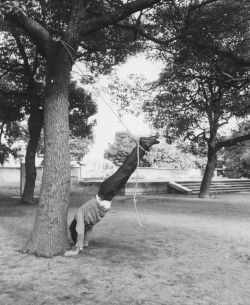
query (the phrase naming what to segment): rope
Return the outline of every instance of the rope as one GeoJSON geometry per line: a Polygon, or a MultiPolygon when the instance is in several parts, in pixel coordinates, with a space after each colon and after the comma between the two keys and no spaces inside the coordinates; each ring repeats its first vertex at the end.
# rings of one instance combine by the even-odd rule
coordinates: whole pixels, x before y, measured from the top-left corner
{"type": "MultiPolygon", "coordinates": [[[[122,125],[125,129],[128,134],[129,134],[137,143],[139,139],[137,139],[130,131],[121,118],[117,113],[110,105],[107,101],[100,93],[99,91],[99,95],[102,100],[103,100],[106,105],[111,111],[118,120],[122,125]]],[[[92,87],[97,93],[97,89],[92,86],[92,87]]]]}
{"type": "Polygon", "coordinates": [[[137,220],[138,223],[141,227],[146,228],[142,223],[137,209],[137,203],[136,205],[137,199],[136,200],[137,196],[138,182],[139,163],[140,159],[139,158],[139,147],[140,149],[139,141],[137,141],[137,159],[136,176],[136,181],[134,189],[133,197],[133,201],[136,214],[137,220]]]}
{"type": "MultiPolygon", "coordinates": [[[[104,102],[114,115],[119,121],[123,126],[129,135],[137,142],[138,142],[138,140],[130,131],[123,121],[120,117],[109,104],[105,98],[98,92],[100,94],[98,94],[104,102]]],[[[74,63],[81,73],[82,77],[84,74],[82,70],[79,66],[75,61],[69,49],[69,48],[75,52],[73,53],[76,53],[74,49],[70,45],[65,42],[61,40],[60,41],[67,51],[71,58],[73,63],[74,63]]],[[[97,92],[97,89],[92,86],[93,90],[97,92]]]]}
{"type": "MultiPolygon", "coordinates": [[[[136,202],[137,202],[137,195],[138,181],[139,161],[140,161],[139,154],[139,148],[141,148],[145,151],[143,147],[141,147],[139,143],[139,139],[134,136],[130,131],[121,118],[109,104],[105,98],[104,98],[100,92],[97,93],[118,120],[122,125],[130,136],[136,141],[137,145],[137,159],[136,176],[136,180],[133,195],[133,201],[136,214],[137,221],[139,225],[143,228],[146,228],[142,223],[139,215],[136,202]]],[[[59,40],[60,44],[61,43],[68,53],[72,61],[79,70],[81,75],[83,76],[84,74],[82,70],[76,62],[72,55],[71,51],[73,51],[76,55],[76,52],[73,47],[64,41],[63,40],[59,40]]],[[[97,89],[92,86],[92,87],[96,93],[97,89]]]]}

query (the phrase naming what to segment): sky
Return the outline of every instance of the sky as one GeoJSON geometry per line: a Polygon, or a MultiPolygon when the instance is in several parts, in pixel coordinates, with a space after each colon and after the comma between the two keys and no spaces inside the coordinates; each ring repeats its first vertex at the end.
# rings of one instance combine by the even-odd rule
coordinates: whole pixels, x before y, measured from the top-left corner
{"type": "MultiPolygon", "coordinates": [[[[87,161],[97,159],[101,160],[103,158],[103,154],[109,143],[113,143],[114,138],[116,131],[126,131],[126,129],[113,112],[115,108],[112,104],[108,95],[103,95],[101,97],[94,94],[95,100],[98,106],[98,111],[95,117],[97,124],[94,128],[94,144],[91,148],[89,154],[83,158],[87,161]]],[[[124,64],[116,68],[119,78],[126,79],[129,74],[141,74],[145,76],[148,81],[153,81],[157,79],[162,68],[162,64],[155,62],[151,62],[142,55],[138,55],[130,59],[124,64]]],[[[146,123],[144,123],[142,118],[127,114],[122,117],[122,121],[126,127],[135,137],[146,136],[150,135],[150,129],[146,123]]],[[[108,86],[108,78],[103,76],[99,80],[95,85],[98,89],[98,87],[108,86]]]]}

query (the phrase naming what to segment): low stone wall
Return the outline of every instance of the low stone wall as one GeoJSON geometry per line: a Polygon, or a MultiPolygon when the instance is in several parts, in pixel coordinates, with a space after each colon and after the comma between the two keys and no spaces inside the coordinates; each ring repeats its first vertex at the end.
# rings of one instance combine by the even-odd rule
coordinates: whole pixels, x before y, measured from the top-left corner
{"type": "MultiPolygon", "coordinates": [[[[21,182],[21,174],[20,167],[0,167],[0,185],[12,185],[19,186],[21,182]]],[[[77,184],[80,180],[80,166],[72,166],[71,169],[71,180],[73,183],[77,181],[77,184]]],[[[36,186],[40,186],[42,178],[43,168],[44,167],[37,167],[37,173],[36,186]]],[[[25,176],[24,165],[23,163],[21,164],[22,168],[22,175],[23,179],[25,176]]]]}
{"type": "MultiPolygon", "coordinates": [[[[169,188],[169,182],[157,181],[152,182],[148,181],[139,181],[136,190],[138,195],[162,194],[166,194],[170,192],[171,192],[169,188]]],[[[93,195],[97,194],[102,181],[81,181],[80,184],[83,188],[84,193],[87,195],[93,195]]],[[[126,183],[125,187],[121,189],[121,191],[117,194],[122,196],[124,195],[128,195],[132,196],[134,193],[136,182],[135,182],[130,181],[126,183]]]]}
{"type": "MultiPolygon", "coordinates": [[[[200,169],[187,169],[183,170],[179,169],[155,168],[141,167],[138,171],[138,175],[141,180],[162,181],[162,180],[167,181],[185,180],[194,179],[201,179],[202,173],[200,169]]],[[[20,184],[20,167],[0,167],[0,184],[20,184]]],[[[71,166],[71,179],[76,182],[81,180],[85,178],[84,173],[85,168],[81,166],[71,166]]],[[[37,167],[37,182],[40,184],[42,175],[43,167],[37,167]]],[[[129,181],[134,181],[136,178],[136,173],[134,172],[129,181]]],[[[110,176],[112,173],[109,172],[106,176],[110,176]]],[[[105,179],[102,174],[101,179],[105,179]]],[[[91,175],[88,179],[89,180],[91,179],[91,175]]],[[[24,164],[21,165],[24,166],[24,164]]]]}
{"type": "MultiPolygon", "coordinates": [[[[201,169],[191,169],[193,168],[187,169],[178,169],[158,168],[144,167],[140,167],[138,171],[139,178],[142,179],[149,179],[152,181],[156,180],[159,181],[159,180],[170,181],[196,179],[200,180],[202,177],[203,173],[201,169]]],[[[131,177],[131,179],[135,179],[136,173],[132,173],[134,174],[131,177]]]]}
{"type": "MultiPolygon", "coordinates": [[[[139,168],[138,173],[138,177],[137,194],[165,194],[173,191],[168,182],[170,181],[187,180],[192,179],[201,180],[201,169],[189,169],[185,170],[158,168],[139,168]]],[[[98,178],[98,180],[94,180],[90,178],[81,180],[84,169],[79,166],[71,166],[71,184],[80,184],[86,194],[93,195],[97,193],[100,185],[105,178],[98,178]]],[[[20,167],[0,167],[0,185],[15,186],[20,186],[20,190],[23,189],[25,178],[24,164],[22,164],[22,180],[21,178],[20,167]]],[[[133,195],[136,179],[136,172],[131,177],[124,188],[120,191],[119,195],[133,195]]],[[[39,194],[42,177],[43,167],[37,167],[36,194],[39,194]]],[[[113,173],[109,173],[110,176],[113,173]]]]}
{"type": "Polygon", "coordinates": [[[17,186],[20,182],[20,168],[12,167],[0,167],[0,185],[13,185],[17,184],[17,186]]]}
{"type": "MultiPolygon", "coordinates": [[[[138,195],[142,195],[158,194],[165,194],[169,192],[169,183],[167,182],[156,181],[152,182],[148,181],[142,181],[137,183],[136,191],[138,195]]],[[[135,188],[136,184],[135,182],[128,182],[125,186],[120,192],[119,194],[122,195],[133,195],[134,193],[135,188]]]]}

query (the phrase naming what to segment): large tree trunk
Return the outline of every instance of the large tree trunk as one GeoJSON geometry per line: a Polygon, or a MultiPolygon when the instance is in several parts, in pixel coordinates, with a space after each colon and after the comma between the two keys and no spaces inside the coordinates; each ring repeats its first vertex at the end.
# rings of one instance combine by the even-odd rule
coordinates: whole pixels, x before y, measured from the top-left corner
{"type": "Polygon", "coordinates": [[[34,254],[38,256],[49,257],[64,253],[68,245],[67,234],[67,215],[69,203],[70,187],[70,163],[68,139],[69,135],[68,110],[68,88],[70,72],[72,64],[71,60],[66,51],[60,43],[58,43],[49,60],[46,92],[44,110],[44,126],[45,144],[44,167],[40,197],[34,225],[32,233],[27,245],[27,252],[34,254]]]}
{"type": "Polygon", "coordinates": [[[206,168],[205,170],[201,184],[199,195],[200,199],[201,198],[209,197],[210,193],[210,190],[211,182],[214,174],[215,166],[216,168],[217,152],[215,147],[216,146],[210,143],[208,147],[207,162],[206,168]]]}
{"type": "Polygon", "coordinates": [[[24,189],[22,195],[21,202],[25,204],[30,204],[34,203],[34,194],[36,178],[37,174],[35,162],[35,158],[38,144],[40,138],[43,121],[43,111],[39,107],[39,103],[34,100],[30,102],[34,104],[31,107],[31,112],[28,123],[29,133],[29,137],[30,135],[29,141],[26,152],[25,163],[25,172],[26,172],[24,189]]]}

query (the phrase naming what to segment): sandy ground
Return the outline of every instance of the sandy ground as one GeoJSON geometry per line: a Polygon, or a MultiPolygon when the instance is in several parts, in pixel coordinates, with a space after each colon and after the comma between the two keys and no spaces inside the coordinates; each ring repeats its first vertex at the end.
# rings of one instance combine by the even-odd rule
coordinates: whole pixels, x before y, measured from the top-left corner
{"type": "MultiPolygon", "coordinates": [[[[138,197],[138,209],[144,228],[138,225],[132,199],[127,197],[118,197],[113,203],[112,209],[102,221],[95,227],[89,247],[84,253],[76,257],[55,257],[51,259],[37,258],[20,252],[30,233],[33,225],[36,206],[19,206],[19,199],[5,193],[0,194],[0,263],[1,267],[0,280],[0,305],[66,305],[92,305],[96,304],[109,305],[151,305],[155,304],[174,305],[250,305],[250,193],[221,195],[214,199],[201,199],[179,196],[156,196],[138,197]]],[[[74,192],[71,199],[72,205],[69,214],[70,221],[76,208],[86,199],[82,193],[74,192]]]]}

